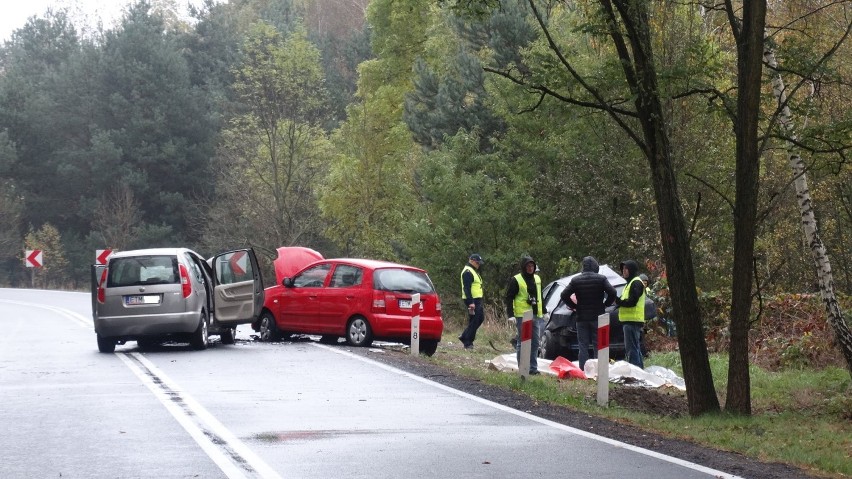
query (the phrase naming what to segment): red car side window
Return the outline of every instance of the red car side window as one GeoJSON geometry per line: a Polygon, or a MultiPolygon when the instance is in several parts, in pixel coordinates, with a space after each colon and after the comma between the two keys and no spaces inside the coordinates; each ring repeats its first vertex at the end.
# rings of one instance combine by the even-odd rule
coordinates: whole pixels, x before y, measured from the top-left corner
{"type": "Polygon", "coordinates": [[[326,278],[330,269],[331,264],[320,264],[302,272],[293,281],[293,287],[297,288],[314,287],[323,287],[326,278]]]}
{"type": "Polygon", "coordinates": [[[361,284],[363,273],[361,269],[357,267],[349,265],[341,264],[336,267],[332,276],[329,287],[352,287],[361,284]]]}

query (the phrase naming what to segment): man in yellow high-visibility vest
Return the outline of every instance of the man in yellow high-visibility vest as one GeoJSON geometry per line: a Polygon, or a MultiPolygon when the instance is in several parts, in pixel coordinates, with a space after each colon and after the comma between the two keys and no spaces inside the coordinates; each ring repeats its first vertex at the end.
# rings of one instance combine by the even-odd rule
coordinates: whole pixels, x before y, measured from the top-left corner
{"type": "Polygon", "coordinates": [[[620,297],[615,300],[619,308],[619,320],[623,326],[626,359],[630,363],[644,369],[641,347],[641,336],[645,318],[645,285],[638,275],[639,264],[633,260],[626,260],[620,264],[622,276],[627,282],[620,297]]]}
{"type": "Polygon", "coordinates": [[[465,349],[472,349],[476,334],[478,329],[484,321],[484,313],[482,304],[483,292],[483,283],[480,271],[479,271],[484,261],[480,254],[474,253],[469,256],[468,262],[462,270],[461,275],[462,298],[468,310],[468,324],[466,328],[458,338],[463,345],[465,349]]]}
{"type": "Polygon", "coordinates": [[[515,345],[518,364],[521,365],[520,352],[522,333],[522,320],[525,312],[532,310],[533,316],[529,373],[533,375],[539,374],[537,366],[537,358],[540,340],[541,330],[544,324],[543,316],[546,311],[542,298],[542,284],[540,276],[536,272],[536,264],[531,256],[526,255],[521,258],[520,267],[521,272],[509,278],[505,299],[508,318],[515,318],[515,323],[518,330],[518,340],[515,345]]]}

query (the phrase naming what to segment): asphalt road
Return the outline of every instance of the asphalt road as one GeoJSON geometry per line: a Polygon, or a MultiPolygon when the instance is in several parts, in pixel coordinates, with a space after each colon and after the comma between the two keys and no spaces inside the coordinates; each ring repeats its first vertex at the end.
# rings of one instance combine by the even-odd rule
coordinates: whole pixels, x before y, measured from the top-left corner
{"type": "Polygon", "coordinates": [[[672,479],[736,476],[592,434],[471,395],[350,351],[346,346],[324,346],[314,342],[267,344],[252,340],[249,328],[241,326],[235,346],[214,342],[207,351],[193,351],[182,345],[168,345],[154,351],[141,352],[133,342],[118,347],[115,354],[99,354],[92,326],[90,295],[81,293],[0,289],[0,441],[0,478],[216,478],[220,477],[373,478],[431,477],[484,478],[521,477],[649,478],[672,479]]]}

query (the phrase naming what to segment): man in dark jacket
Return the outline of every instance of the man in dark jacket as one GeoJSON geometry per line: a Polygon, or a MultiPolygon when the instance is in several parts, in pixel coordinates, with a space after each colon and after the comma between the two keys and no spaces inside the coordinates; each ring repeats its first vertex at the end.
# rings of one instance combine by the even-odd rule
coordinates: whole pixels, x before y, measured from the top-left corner
{"type": "Polygon", "coordinates": [[[541,332],[543,325],[543,317],[545,310],[542,298],[542,286],[541,279],[536,272],[537,267],[532,257],[524,255],[520,263],[520,273],[509,278],[505,299],[508,318],[514,318],[518,332],[518,340],[516,344],[516,354],[520,368],[520,355],[522,318],[525,312],[532,310],[534,319],[532,331],[529,374],[539,374],[537,366],[537,358],[541,332]]]}
{"type": "Polygon", "coordinates": [[[622,292],[621,297],[617,298],[616,303],[619,308],[619,319],[623,326],[626,359],[630,363],[644,369],[641,347],[641,335],[645,318],[645,285],[638,275],[639,264],[633,260],[626,260],[620,264],[621,276],[627,280],[627,284],[622,292]]]}
{"type": "Polygon", "coordinates": [[[616,291],[605,276],[598,273],[599,265],[596,259],[590,255],[582,259],[582,272],[572,278],[568,285],[561,294],[561,299],[571,308],[575,310],[579,351],[578,355],[579,365],[582,370],[590,355],[590,345],[591,347],[591,358],[597,358],[597,342],[598,316],[605,313],[605,309],[615,302],[617,295],[616,291]]]}

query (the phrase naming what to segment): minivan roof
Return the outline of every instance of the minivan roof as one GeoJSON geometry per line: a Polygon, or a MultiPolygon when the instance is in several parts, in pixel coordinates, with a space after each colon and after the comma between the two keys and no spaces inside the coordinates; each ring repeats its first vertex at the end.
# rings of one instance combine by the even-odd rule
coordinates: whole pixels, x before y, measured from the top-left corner
{"type": "Polygon", "coordinates": [[[171,255],[175,255],[186,252],[193,252],[187,248],[178,248],[172,247],[170,248],[155,248],[121,251],[115,252],[110,255],[110,259],[115,258],[141,256],[171,255]]]}

